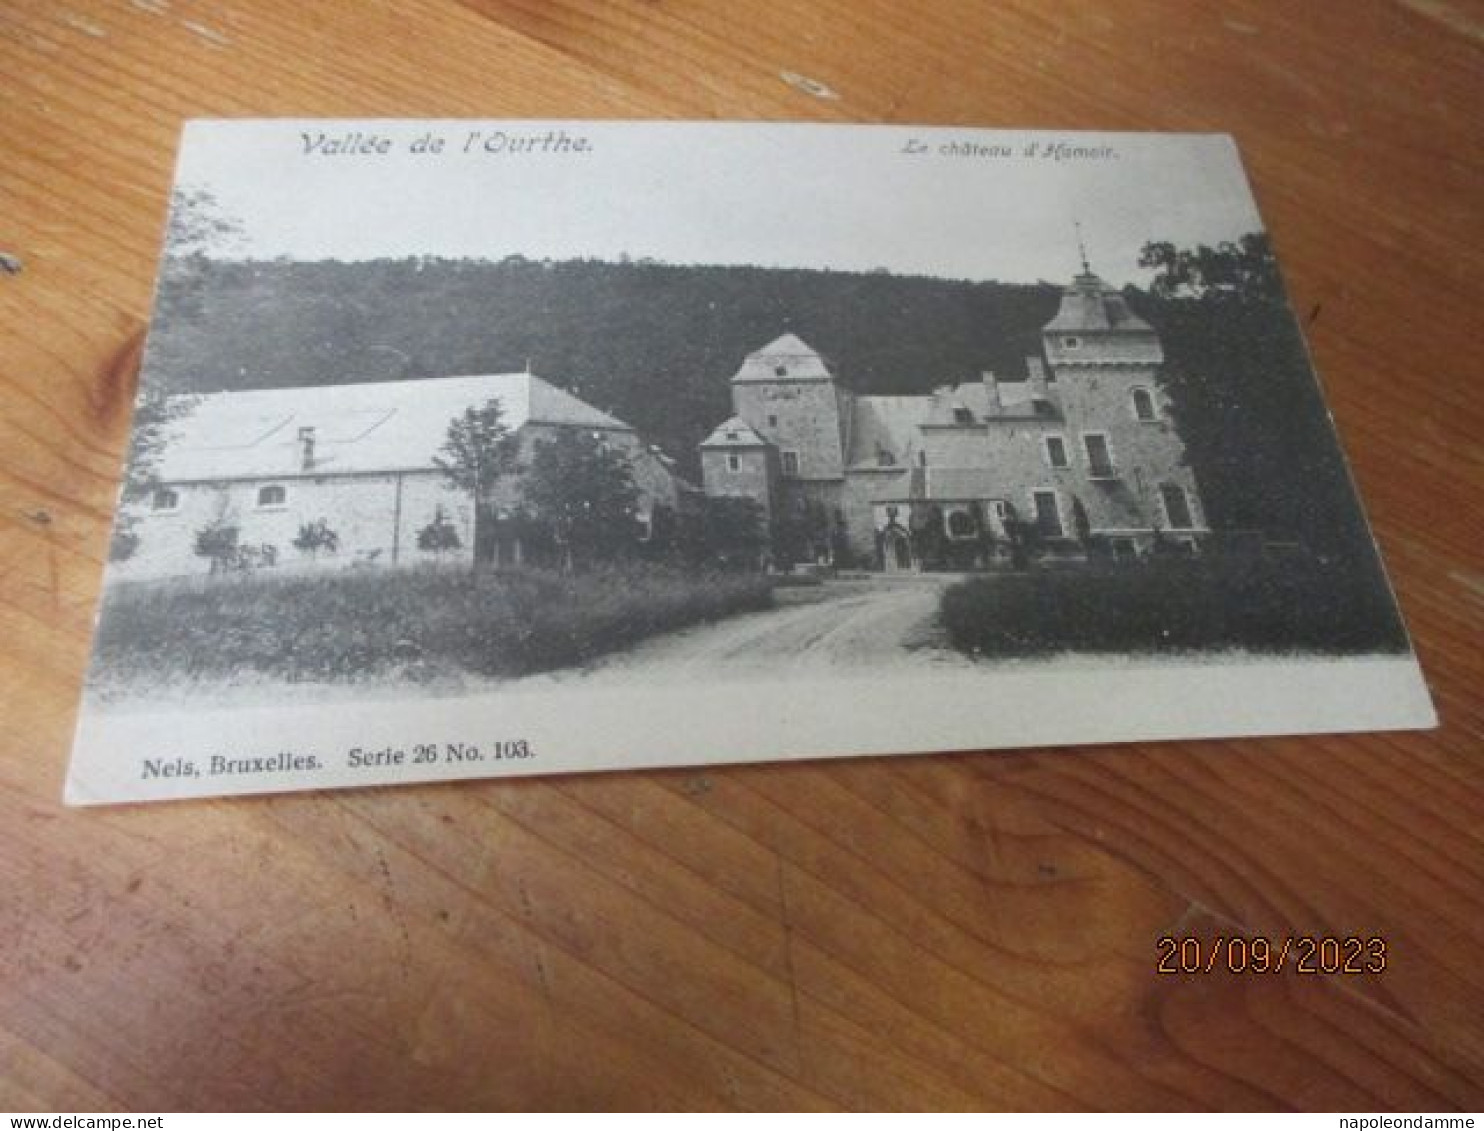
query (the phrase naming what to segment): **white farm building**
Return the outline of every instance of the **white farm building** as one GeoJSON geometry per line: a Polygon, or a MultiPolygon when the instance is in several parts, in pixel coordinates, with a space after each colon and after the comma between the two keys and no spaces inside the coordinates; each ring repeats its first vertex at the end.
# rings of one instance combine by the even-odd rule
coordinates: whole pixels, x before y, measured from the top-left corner
{"type": "MultiPolygon", "coordinates": [[[[642,525],[657,505],[675,508],[679,487],[666,459],[643,441],[632,427],[528,372],[216,393],[180,399],[157,448],[151,492],[122,506],[121,530],[132,545],[109,566],[113,580],[128,580],[205,574],[213,565],[198,549],[202,529],[231,528],[241,557],[252,566],[281,569],[319,569],[471,558],[476,552],[473,493],[455,486],[434,461],[456,416],[496,399],[515,446],[517,466],[528,464],[536,444],[567,428],[589,432],[627,456],[638,492],[638,520],[642,525]],[[458,544],[438,551],[420,548],[419,533],[439,521],[451,527],[458,544]],[[320,524],[334,534],[334,545],[306,548],[302,530],[320,524]]],[[[504,565],[519,562],[523,550],[517,538],[492,534],[477,552],[504,565]]],[[[520,478],[515,474],[502,481],[488,504],[496,515],[520,506],[520,478]]]]}

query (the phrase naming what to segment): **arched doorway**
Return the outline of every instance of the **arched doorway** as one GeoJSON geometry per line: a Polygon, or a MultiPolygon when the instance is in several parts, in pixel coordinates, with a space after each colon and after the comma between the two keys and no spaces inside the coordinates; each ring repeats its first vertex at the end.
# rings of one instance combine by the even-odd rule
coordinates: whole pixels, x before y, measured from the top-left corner
{"type": "Polygon", "coordinates": [[[911,571],[916,567],[910,537],[907,531],[899,526],[892,525],[884,528],[882,545],[884,569],[888,572],[904,572],[911,571]]]}

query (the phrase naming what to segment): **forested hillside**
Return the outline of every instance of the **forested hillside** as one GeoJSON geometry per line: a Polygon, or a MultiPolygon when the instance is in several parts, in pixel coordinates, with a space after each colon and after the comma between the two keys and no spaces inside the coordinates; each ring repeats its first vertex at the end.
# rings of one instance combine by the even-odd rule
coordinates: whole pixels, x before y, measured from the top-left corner
{"type": "Polygon", "coordinates": [[[193,269],[169,273],[163,298],[174,316],[156,331],[151,347],[152,374],[180,390],[211,390],[320,384],[530,369],[629,422],[681,458],[729,411],[728,379],[746,355],[789,329],[831,358],[846,381],[859,391],[917,392],[993,369],[1009,377],[1024,374],[1024,356],[1039,348],[1039,328],[1056,310],[1058,289],[857,273],[587,261],[538,262],[513,257],[499,262],[427,259],[365,262],[197,262],[193,269]]]}

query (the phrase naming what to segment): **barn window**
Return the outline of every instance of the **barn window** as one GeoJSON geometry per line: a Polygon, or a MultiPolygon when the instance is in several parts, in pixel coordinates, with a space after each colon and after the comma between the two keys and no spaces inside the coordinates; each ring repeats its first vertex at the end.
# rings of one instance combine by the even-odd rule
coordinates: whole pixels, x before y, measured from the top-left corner
{"type": "Polygon", "coordinates": [[[795,451],[782,451],[781,456],[782,475],[789,478],[798,478],[800,470],[799,453],[795,451]]]}
{"type": "Polygon", "coordinates": [[[1132,405],[1136,419],[1146,422],[1156,421],[1157,417],[1157,411],[1154,400],[1149,390],[1144,388],[1135,388],[1132,392],[1132,405]]]}
{"type": "Polygon", "coordinates": [[[151,497],[151,510],[158,512],[173,512],[179,508],[179,495],[175,490],[167,488],[159,488],[154,491],[151,497]]]}
{"type": "Polygon", "coordinates": [[[1033,499],[1036,527],[1038,531],[1043,537],[1058,538],[1063,535],[1063,530],[1056,493],[1049,491],[1038,491],[1033,493],[1033,499]]]}
{"type": "Polygon", "coordinates": [[[1049,435],[1044,438],[1044,446],[1047,463],[1053,468],[1063,469],[1069,466],[1067,451],[1064,438],[1058,435],[1049,435]]]}
{"type": "Polygon", "coordinates": [[[1188,498],[1183,488],[1177,484],[1161,484],[1160,491],[1168,524],[1171,529],[1190,529],[1194,525],[1188,498]]]}
{"type": "Polygon", "coordinates": [[[286,505],[287,494],[285,486],[278,484],[269,484],[260,487],[257,493],[257,500],[256,504],[259,509],[269,509],[280,508],[286,505]]]}

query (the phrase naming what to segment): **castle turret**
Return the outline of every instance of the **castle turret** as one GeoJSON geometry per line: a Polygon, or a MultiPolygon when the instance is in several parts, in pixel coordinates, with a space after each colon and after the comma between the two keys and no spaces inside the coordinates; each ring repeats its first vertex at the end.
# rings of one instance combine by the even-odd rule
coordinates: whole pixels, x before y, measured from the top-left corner
{"type": "Polygon", "coordinates": [[[1083,270],[1064,291],[1058,313],[1043,329],[1043,341],[1047,359],[1054,368],[1064,365],[1136,364],[1156,366],[1163,362],[1163,352],[1157,335],[1153,328],[1130,309],[1124,296],[1090,271],[1084,259],[1083,270]]]}
{"type": "MultiPolygon", "coordinates": [[[[1092,535],[1144,546],[1155,531],[1173,534],[1192,547],[1206,529],[1196,484],[1162,384],[1163,349],[1157,331],[1131,309],[1125,296],[1092,272],[1083,253],[1080,271],[1063,293],[1057,314],[1043,327],[1042,338],[1050,382],[1064,418],[1066,465],[1078,484],[1073,491],[1092,535]]],[[[1037,380],[1039,365],[1031,365],[1031,379],[1037,380]]]]}

